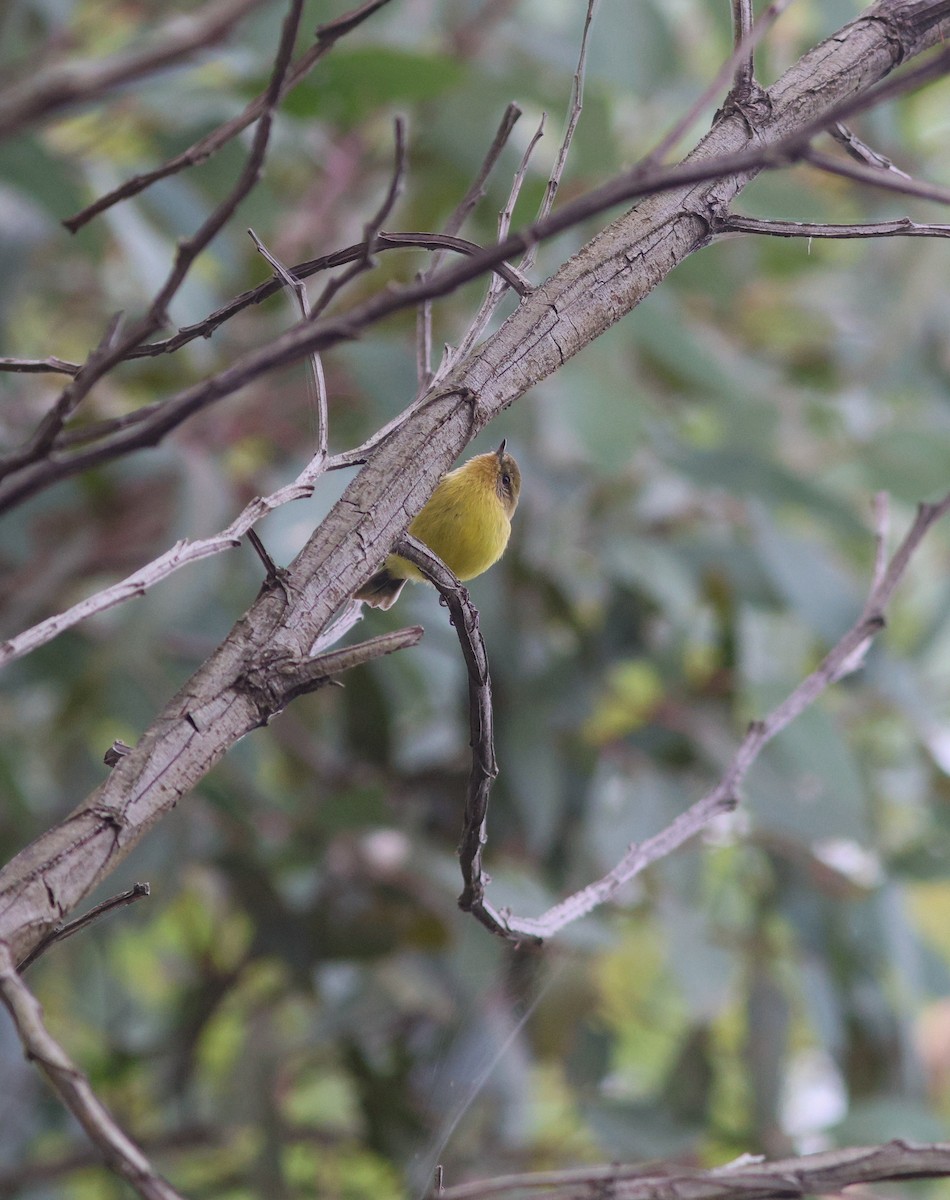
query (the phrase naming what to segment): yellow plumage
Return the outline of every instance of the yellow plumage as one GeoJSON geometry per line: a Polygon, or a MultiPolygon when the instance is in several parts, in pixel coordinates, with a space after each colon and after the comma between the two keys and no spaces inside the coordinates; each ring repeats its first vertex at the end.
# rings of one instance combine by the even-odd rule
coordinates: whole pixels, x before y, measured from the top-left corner
{"type": "MultiPolygon", "coordinates": [[[[505,452],[505,441],[496,451],[476,456],[443,477],[428,502],[407,528],[409,533],[424,543],[463,581],[479,576],[501,557],[508,543],[511,529],[510,521],[518,502],[521,480],[520,471],[513,457],[505,452]]],[[[376,573],[353,595],[371,605],[387,609],[394,603],[407,579],[421,580],[425,577],[414,565],[398,555],[390,555],[381,570],[376,573]]]]}

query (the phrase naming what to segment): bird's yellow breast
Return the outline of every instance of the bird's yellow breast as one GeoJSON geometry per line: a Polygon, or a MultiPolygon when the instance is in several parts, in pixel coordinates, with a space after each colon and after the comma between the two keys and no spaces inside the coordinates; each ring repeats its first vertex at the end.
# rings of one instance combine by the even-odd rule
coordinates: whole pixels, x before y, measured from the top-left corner
{"type": "MultiPolygon", "coordinates": [[[[511,530],[510,520],[496,489],[498,470],[494,454],[475,458],[443,477],[429,501],[409,525],[409,532],[429,547],[462,580],[472,579],[488,569],[501,557],[507,545],[511,530]]],[[[385,566],[394,575],[418,580],[424,578],[416,567],[399,556],[391,555],[385,566]]]]}

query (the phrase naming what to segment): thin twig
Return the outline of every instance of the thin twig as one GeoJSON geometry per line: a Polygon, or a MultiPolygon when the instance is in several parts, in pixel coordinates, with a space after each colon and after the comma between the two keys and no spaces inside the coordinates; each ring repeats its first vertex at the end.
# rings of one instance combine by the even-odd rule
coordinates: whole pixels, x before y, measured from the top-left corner
{"type": "Polygon", "coordinates": [[[900,169],[887,157],[874,150],[859,138],[843,122],[837,122],[827,130],[831,136],[842,144],[850,155],[857,161],[876,168],[892,171],[904,179],[911,179],[910,175],[900,169]]]}
{"type": "MultiPolygon", "coordinates": [[[[269,89],[251,101],[241,113],[202,138],[187,149],[155,170],[134,177],[63,222],[66,228],[75,233],[96,216],[123,200],[131,198],[158,181],[203,162],[260,118],[271,104],[269,89]]],[[[318,28],[316,42],[293,66],[282,83],[279,98],[283,98],[342,37],[386,4],[390,0],[368,0],[353,10],[318,28]]]]}
{"type": "Polygon", "coordinates": [[[8,945],[0,942],[0,996],[10,1013],[27,1054],[38,1066],[65,1105],[80,1123],[91,1140],[100,1150],[108,1166],[131,1186],[143,1200],[184,1200],[180,1193],[161,1177],[138,1146],[128,1137],[93,1091],[86,1076],[79,1070],[45,1026],[41,1006],[15,969],[8,945]]]}
{"type": "Polygon", "coordinates": [[[934,201],[950,205],[950,189],[939,185],[918,181],[898,171],[887,171],[875,166],[869,166],[859,162],[853,162],[818,151],[809,146],[803,150],[800,157],[810,165],[822,171],[859,182],[868,183],[901,194],[934,201]]]}
{"type": "MultiPolygon", "coordinates": [[[[309,379],[314,407],[317,431],[317,454],[326,458],[328,446],[328,428],[329,424],[327,391],[321,356],[316,350],[309,355],[310,374],[309,379]]],[[[249,228],[248,232],[262,256],[267,260],[283,283],[292,290],[296,298],[301,320],[309,320],[312,314],[305,282],[294,277],[290,272],[264,245],[254,232],[249,228]]]]}
{"type": "MultiPolygon", "coordinates": [[[[577,63],[573,77],[568,120],[555,163],[541,202],[536,220],[543,221],[553,209],[554,203],[566,165],[572,142],[583,109],[584,87],[589,36],[598,0],[588,0],[577,63]]],[[[533,267],[537,252],[537,242],[528,248],[519,265],[523,272],[528,273],[533,267]]]]}
{"type": "MultiPolygon", "coordinates": [[[[282,279],[275,277],[242,293],[198,323],[181,328],[172,337],[140,346],[126,355],[129,360],[172,353],[195,340],[208,337],[229,319],[246,308],[260,303],[278,293],[284,285],[282,279]]],[[[376,252],[404,249],[446,250],[469,256],[484,254],[484,247],[469,240],[437,233],[380,233],[377,238],[376,252]]],[[[287,270],[296,280],[302,280],[320,272],[358,260],[364,256],[364,244],[360,242],[316,259],[296,265],[287,270]]],[[[34,359],[0,358],[0,371],[41,373],[45,371],[75,375],[82,365],[51,357],[43,360],[34,359]]],[[[503,278],[518,294],[524,295],[532,288],[510,264],[501,261],[489,268],[503,278]]],[[[76,444],[68,440],[63,444],[76,444]]],[[[0,460],[1,467],[6,460],[0,460]]]]}
{"type": "Polygon", "coordinates": [[[889,1181],[947,1177],[950,1173],[950,1143],[920,1144],[896,1138],[881,1146],[840,1148],[778,1161],[766,1161],[757,1156],[746,1156],[728,1165],[699,1171],[673,1162],[660,1165],[618,1163],[567,1170],[505,1176],[448,1187],[440,1195],[442,1200],[480,1200],[491,1197],[538,1195],[546,1200],[588,1200],[602,1196],[617,1200],[654,1200],[658,1196],[674,1200],[795,1200],[800,1196],[858,1194],[849,1190],[856,1185],[889,1181]]]}
{"type": "Polygon", "coordinates": [[[50,356],[44,359],[28,359],[5,357],[0,357],[0,371],[23,373],[59,373],[74,375],[80,370],[81,364],[70,362],[54,356],[50,356]]]}
{"type": "MultiPolygon", "coordinates": [[[[432,382],[433,376],[431,367],[432,355],[432,300],[425,300],[417,307],[416,322],[416,345],[417,379],[420,392],[425,391],[432,382]]],[[[421,282],[424,275],[420,272],[416,275],[417,282],[421,282]]]]}
{"type": "Polygon", "coordinates": [[[735,68],[732,93],[736,100],[742,102],[751,92],[754,80],[754,48],[750,36],[753,24],[752,0],[732,0],[732,6],[734,37],[734,53],[741,55],[740,59],[735,68]]]}
{"type": "Polygon", "coordinates": [[[788,238],[829,239],[868,239],[899,236],[940,238],[950,237],[950,224],[918,223],[906,218],[880,222],[851,224],[832,224],[760,219],[730,212],[720,217],[715,217],[712,222],[712,231],[715,238],[748,233],[788,238]]]}
{"type": "MultiPolygon", "coordinates": [[[[456,350],[450,351],[448,347],[432,382],[436,383],[447,375],[454,365],[468,354],[485,331],[506,290],[505,284],[510,281],[499,273],[493,276],[484,299],[471,321],[456,350]]],[[[542,113],[537,129],[525,149],[513,178],[507,201],[499,213],[497,240],[501,243],[507,239],[515,207],[525,180],[530,159],[544,133],[546,114],[542,113]]]]}
{"type": "Polygon", "coordinates": [[[179,541],[167,551],[126,578],[78,602],[63,612],[48,618],[0,644],[0,667],[31,652],[87,618],[143,595],[151,588],[185,566],[202,559],[240,546],[242,537],[264,516],[286,503],[311,497],[317,480],[326,468],[325,458],[318,452],[293,482],[264,497],[258,497],[250,502],[227,528],[206,538],[179,541]]]}
{"type": "Polygon", "coordinates": [[[281,578],[282,569],[278,567],[264,545],[262,540],[255,530],[252,528],[247,531],[247,538],[265,569],[266,586],[276,586],[281,578]]]}
{"type": "Polygon", "coordinates": [[[150,885],[146,883],[136,883],[132,888],[100,903],[78,918],[54,926],[18,965],[17,969],[22,974],[30,966],[53,944],[66,939],[83,930],[96,921],[119,908],[127,906],[150,895],[150,885]]]}
{"type": "MultiPolygon", "coordinates": [[[[317,679],[331,678],[375,659],[416,645],[425,634],[422,626],[410,626],[368,638],[361,642],[335,650],[322,649],[311,657],[307,665],[310,673],[317,679]]],[[[326,646],[326,639],[321,639],[320,646],[326,646]]]]}
{"type": "MultiPolygon", "coordinates": [[[[508,238],[515,208],[525,181],[529,164],[534,151],[544,135],[546,123],[546,113],[542,113],[537,127],[523,153],[512,179],[512,184],[505,205],[499,213],[497,229],[497,241],[502,242],[508,238]]],[[[493,284],[498,282],[494,279],[493,284]]]]}
{"type": "Polygon", "coordinates": [[[364,226],[364,236],[360,246],[360,253],[347,270],[329,280],[313,307],[310,320],[320,316],[326,309],[335,295],[357,276],[372,267],[382,227],[393,208],[403,186],[407,163],[405,131],[405,121],[400,115],[394,119],[394,161],[388,189],[377,211],[364,226]]]}
{"type": "Polygon", "coordinates": [[[887,546],[890,524],[889,500],[888,493],[883,490],[874,495],[873,506],[875,537],[875,559],[872,583],[872,590],[876,590],[882,585],[887,565],[887,546]]]}
{"type": "Polygon", "coordinates": [[[288,12],[285,18],[267,92],[268,101],[261,115],[249,153],[239,178],[227,197],[220,203],[192,236],[179,242],[174,262],[167,278],[152,302],[147,313],[120,339],[115,339],[106,352],[94,351],[76,377],[64,391],[51,409],[53,414],[63,410],[72,412],[100,379],[126,358],[130,352],[165,323],[168,305],[186,279],[195,260],[223,227],[258,181],[269,141],[273,115],[289,63],[300,22],[303,0],[290,0],[288,12]]]}
{"type": "MultiPolygon", "coordinates": [[[[451,236],[456,234],[485,192],[485,184],[508,141],[514,126],[522,114],[522,110],[511,102],[507,107],[487,153],[470,187],[443,226],[443,235],[451,236]]],[[[431,365],[432,353],[432,300],[423,300],[417,311],[417,376],[421,391],[434,381],[431,365]]],[[[417,275],[417,282],[422,282],[437,271],[441,264],[444,255],[437,249],[426,269],[417,275]]],[[[443,362],[449,357],[446,353],[443,362]]]]}
{"type": "MultiPolygon", "coordinates": [[[[543,222],[550,214],[567,162],[569,152],[582,110],[588,43],[597,0],[588,0],[577,64],[573,77],[566,129],[536,217],[536,222],[543,222]]],[[[506,290],[497,276],[492,279],[486,296],[469,325],[458,347],[452,351],[448,346],[432,382],[437,382],[445,376],[455,363],[464,357],[484,333],[506,290]]],[[[498,242],[504,241],[509,232],[512,215],[525,179],[529,160],[544,131],[546,116],[543,112],[537,130],[526,148],[514,177],[507,203],[499,215],[498,242]]],[[[527,244],[518,269],[525,277],[533,267],[537,251],[537,242],[527,244]]]]}
{"type": "Polygon", "coordinates": [[[123,313],[113,314],[107,325],[104,334],[70,384],[64,389],[53,406],[40,421],[32,436],[21,449],[8,456],[4,461],[4,469],[12,469],[44,457],[53,446],[64,425],[83,397],[85,379],[88,374],[94,374],[112,352],[120,330],[123,313]]]}
{"type": "MultiPolygon", "coordinates": [[[[833,106],[820,117],[777,141],[713,159],[691,158],[668,168],[641,165],[553,211],[544,222],[533,224],[466,261],[436,274],[428,281],[385,290],[356,306],[347,316],[299,325],[265,348],[246,355],[224,371],[170,399],[130,415],[122,429],[108,436],[92,449],[69,458],[47,459],[24,468],[18,478],[0,486],[0,512],[56,481],[118,457],[140,446],[152,445],[195,412],[275,368],[297,360],[303,354],[355,337],[363,328],[392,313],[449,292],[540,239],[550,237],[597,212],[639,196],[658,193],[704,181],[779,167],[808,156],[808,142],[829,124],[944,72],[950,65],[950,48],[933,55],[924,66],[833,106]]],[[[914,187],[890,173],[849,164],[849,172],[876,186],[922,194],[950,203],[950,189],[914,187]]]]}
{"type": "Polygon", "coordinates": [[[296,698],[332,684],[342,686],[336,676],[375,659],[416,645],[424,635],[423,627],[411,626],[373,637],[352,645],[314,655],[302,656],[277,650],[264,656],[240,674],[235,683],[236,690],[245,694],[257,709],[259,726],[266,724],[296,698]]]}
{"type": "MultiPolygon", "coordinates": [[[[751,62],[755,48],[792,0],[773,0],[762,14],[759,20],[735,47],[733,52],[708,86],[646,157],[642,162],[654,165],[661,163],[706,108],[717,100],[732,77],[734,84],[742,71],[744,62],[751,62]]],[[[740,99],[745,104],[750,98],[752,88],[740,99]]],[[[733,0],[734,4],[741,4],[744,0],[733,0]]]]}
{"type": "Polygon", "coordinates": [[[0,138],[8,137],[41,120],[80,103],[86,104],[103,98],[119,87],[175,67],[198,51],[205,50],[226,38],[236,23],[261,4],[261,0],[220,0],[205,5],[189,15],[177,15],[164,24],[151,30],[140,48],[121,51],[103,59],[61,62],[39,72],[34,72],[0,92],[0,138]]]}
{"type": "MultiPolygon", "coordinates": [[[[509,103],[504,113],[493,140],[471,185],[443,225],[442,233],[450,236],[458,234],[470,214],[484,195],[487,180],[509,140],[512,130],[522,114],[521,108],[515,103],[509,103]]],[[[440,265],[437,255],[434,259],[434,266],[440,265]]]]}

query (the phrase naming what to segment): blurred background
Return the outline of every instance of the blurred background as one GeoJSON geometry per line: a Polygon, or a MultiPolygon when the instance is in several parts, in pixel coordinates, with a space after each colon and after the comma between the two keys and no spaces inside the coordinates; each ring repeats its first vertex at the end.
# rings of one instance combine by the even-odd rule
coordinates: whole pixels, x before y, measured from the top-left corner
{"type": "MultiPolygon", "coordinates": [[[[584,1163],[665,1158],[711,1166],[746,1152],[774,1155],[892,1138],[944,1139],[950,1110],[950,526],[935,529],[917,555],[864,671],[835,688],[767,749],[745,783],[739,812],[632,884],[615,902],[537,951],[507,947],[457,910],[457,846],[468,767],[466,681],[454,634],[431,588],[410,587],[392,613],[369,612],[355,637],[418,622],[427,630],[420,647],[352,673],[243,741],[108,881],[96,900],[148,879],[152,897],[49,951],[28,974],[52,1026],[104,1099],[181,1190],[193,1198],[420,1196],[442,1162],[446,1183],[584,1163]]],[[[627,844],[656,832],[718,780],[743,731],[806,674],[860,611],[873,564],[872,495],[888,491],[896,540],[919,502],[950,487],[950,275],[945,241],[829,242],[742,237],[695,254],[637,310],[496,421],[471,452],[508,440],[526,479],[508,556],[472,586],[493,670],[500,777],[493,793],[486,858],[493,902],[532,916],[611,867],[627,844]]],[[[557,151],[584,15],[576,0],[395,0],[329,54],[280,109],[262,182],[193,270],[170,315],[186,325],[270,274],[244,231],[248,225],[288,265],[356,241],[389,182],[395,113],[408,117],[411,170],[390,230],[437,230],[470,183],[509,100],[525,111],[466,236],[489,242],[521,153],[545,110],[549,131],[534,158],[515,221],[532,218],[557,151]]],[[[46,122],[0,145],[0,354],[83,360],[116,310],[140,314],[166,274],[177,238],[192,232],[237,177],[247,137],[70,235],[58,223],[107,189],[173,155],[240,109],[266,82],[284,6],[265,3],[218,49],[192,64],[46,122]]],[[[134,570],[177,540],[215,533],[252,497],[288,483],[311,455],[314,425],[303,366],[278,373],[207,410],[158,447],[49,489],[0,521],[0,636],[9,636],[134,570]]],[[[140,599],[88,621],[6,670],[0,683],[0,850],[5,861],[102,780],[106,747],[137,736],[252,602],[262,581],[259,561],[246,546],[184,570],[140,599]]],[[[602,0],[592,35],[584,109],[561,192],[569,197],[605,180],[650,148],[707,85],[731,49],[726,0],[602,0]]],[[[0,1030],[0,1196],[107,1200],[131,1194],[105,1171],[23,1054],[5,1015],[0,1030]]],[[[0,12],[0,53],[5,80],[143,43],[183,3],[15,0],[0,12]]],[[[326,356],[333,451],[355,445],[402,409],[416,391],[414,316],[405,313],[326,356]]],[[[78,420],[116,416],[204,378],[295,320],[289,299],[277,296],[174,355],[125,365],[96,387],[78,420]]],[[[797,168],[759,178],[735,205],[745,214],[817,221],[946,220],[938,207],[797,168]]],[[[855,122],[858,135],[912,174],[950,186],[950,83],[945,81],[855,122]]],[[[766,85],[862,5],[794,0],[758,56],[766,85]]],[[[25,439],[63,384],[58,375],[0,375],[0,436],[6,449],[25,439]]],[[[257,527],[274,559],[288,562],[345,486],[342,472],[257,527]]],[[[345,304],[425,267],[423,252],[389,252],[343,296],[345,304]]],[[[436,306],[434,343],[458,341],[481,296],[479,282],[436,306]]],[[[593,223],[540,249],[539,281],[596,231],[593,223]]],[[[304,33],[346,9],[338,0],[308,5],[304,33]]],[[[710,123],[713,105],[681,145],[684,152],[710,123]]]]}

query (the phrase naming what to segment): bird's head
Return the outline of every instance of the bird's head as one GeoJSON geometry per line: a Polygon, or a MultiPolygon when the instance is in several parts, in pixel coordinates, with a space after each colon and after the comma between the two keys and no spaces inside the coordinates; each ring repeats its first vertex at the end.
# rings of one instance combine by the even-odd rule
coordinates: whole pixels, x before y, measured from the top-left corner
{"type": "Polygon", "coordinates": [[[521,486],[521,473],[515,458],[506,452],[506,438],[491,457],[496,460],[496,479],[495,486],[497,494],[510,520],[517,507],[521,486]]]}

